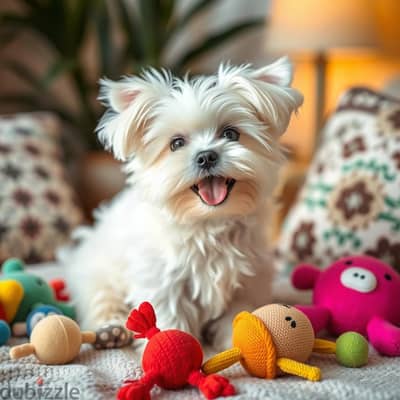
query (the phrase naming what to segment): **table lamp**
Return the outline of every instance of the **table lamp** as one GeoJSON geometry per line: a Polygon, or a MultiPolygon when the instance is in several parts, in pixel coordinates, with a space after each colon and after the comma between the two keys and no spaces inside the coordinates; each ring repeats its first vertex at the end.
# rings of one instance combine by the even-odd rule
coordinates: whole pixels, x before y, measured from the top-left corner
{"type": "Polygon", "coordinates": [[[311,0],[271,0],[270,16],[267,26],[266,50],[270,52],[286,52],[290,54],[298,54],[305,53],[312,54],[315,61],[316,75],[316,94],[315,127],[317,134],[322,127],[325,99],[327,55],[330,50],[337,49],[355,49],[376,47],[377,41],[374,7],[374,0],[337,0],[333,1],[311,0]]]}

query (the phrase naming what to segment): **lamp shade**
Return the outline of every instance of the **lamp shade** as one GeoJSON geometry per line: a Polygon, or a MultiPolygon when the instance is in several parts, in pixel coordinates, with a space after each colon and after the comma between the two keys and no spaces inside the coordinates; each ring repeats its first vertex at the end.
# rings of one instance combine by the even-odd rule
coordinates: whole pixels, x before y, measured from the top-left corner
{"type": "Polygon", "coordinates": [[[271,0],[270,19],[268,26],[266,48],[270,51],[282,51],[295,52],[299,51],[324,52],[329,49],[338,49],[368,47],[376,47],[377,41],[373,0],[329,0],[325,1],[317,0],[271,0]]]}

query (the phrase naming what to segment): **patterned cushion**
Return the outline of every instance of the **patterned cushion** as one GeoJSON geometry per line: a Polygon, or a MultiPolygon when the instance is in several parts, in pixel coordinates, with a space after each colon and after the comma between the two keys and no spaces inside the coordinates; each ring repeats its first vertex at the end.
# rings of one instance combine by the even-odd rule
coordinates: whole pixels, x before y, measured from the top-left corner
{"type": "Polygon", "coordinates": [[[329,119],[322,135],[322,143],[311,165],[304,185],[295,204],[284,223],[276,254],[281,267],[290,269],[300,262],[310,262],[322,266],[326,266],[335,259],[349,254],[364,253],[377,257],[389,263],[400,271],[400,102],[363,88],[354,88],[345,93],[340,100],[337,110],[329,119]]]}
{"type": "Polygon", "coordinates": [[[61,148],[59,144],[59,127],[57,119],[49,114],[42,113],[20,114],[13,116],[0,116],[0,262],[9,257],[18,257],[23,259],[27,262],[40,262],[52,259],[56,248],[67,241],[69,237],[70,230],[82,221],[82,215],[75,198],[73,191],[67,181],[62,161],[61,148]]]}

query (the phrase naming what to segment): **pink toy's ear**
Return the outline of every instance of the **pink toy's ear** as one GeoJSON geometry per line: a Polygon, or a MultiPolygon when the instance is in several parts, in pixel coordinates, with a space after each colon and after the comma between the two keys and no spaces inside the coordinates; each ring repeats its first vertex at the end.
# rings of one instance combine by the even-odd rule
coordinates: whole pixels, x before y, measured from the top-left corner
{"type": "Polygon", "coordinates": [[[291,281],[293,286],[298,289],[303,290],[310,289],[314,288],[316,282],[321,272],[321,270],[314,266],[309,264],[299,264],[293,271],[291,275],[291,281]]]}

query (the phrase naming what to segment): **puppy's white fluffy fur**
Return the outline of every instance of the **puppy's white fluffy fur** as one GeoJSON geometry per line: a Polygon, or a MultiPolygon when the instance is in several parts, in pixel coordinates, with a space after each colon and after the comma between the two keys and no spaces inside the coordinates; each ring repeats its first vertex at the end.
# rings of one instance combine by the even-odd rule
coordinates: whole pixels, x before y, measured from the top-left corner
{"type": "MultiPolygon", "coordinates": [[[[160,328],[174,327],[188,331],[200,338],[203,333],[216,333],[217,345],[229,339],[230,320],[237,311],[253,309],[268,302],[273,269],[268,254],[266,234],[268,223],[268,204],[276,184],[278,171],[283,158],[278,138],[286,129],[291,115],[302,103],[302,94],[291,88],[292,68],[287,59],[283,58],[259,70],[248,65],[236,67],[223,64],[216,75],[182,80],[171,77],[169,73],[150,70],[139,76],[129,77],[117,82],[102,80],[101,98],[110,107],[98,127],[99,137],[117,158],[125,161],[128,177],[126,189],[96,214],[96,224],[91,228],[80,228],[75,235],[80,241],[79,245],[64,254],[68,283],[84,328],[94,328],[111,320],[123,323],[131,306],[136,306],[143,301],[150,301],[156,309],[160,328]],[[192,188],[208,176],[222,177],[236,182],[221,205],[210,205],[192,188]],[[218,162],[207,169],[199,168],[198,152],[211,150],[218,154],[218,162]],[[179,147],[171,151],[171,142],[178,137],[182,139],[179,147]],[[240,134],[238,140],[225,132],[228,128],[240,134]]],[[[209,183],[209,191],[225,194],[218,177],[209,183]]]]}

